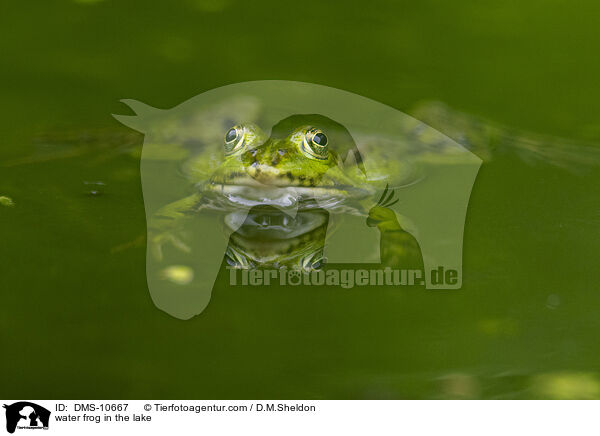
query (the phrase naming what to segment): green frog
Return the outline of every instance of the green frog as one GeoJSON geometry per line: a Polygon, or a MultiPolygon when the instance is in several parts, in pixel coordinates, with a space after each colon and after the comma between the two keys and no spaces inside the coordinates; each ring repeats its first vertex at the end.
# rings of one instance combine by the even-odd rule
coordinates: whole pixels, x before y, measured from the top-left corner
{"type": "MultiPolygon", "coordinates": [[[[236,268],[283,267],[310,270],[320,267],[324,261],[323,254],[331,214],[350,214],[366,216],[366,225],[378,227],[382,236],[381,251],[385,265],[401,267],[416,256],[420,257],[417,240],[402,228],[394,212],[389,207],[397,202],[391,199],[394,193],[386,187],[381,200],[376,205],[373,198],[385,180],[369,180],[365,170],[364,160],[347,129],[322,115],[294,115],[283,120],[274,126],[269,136],[255,123],[242,123],[231,126],[224,133],[219,157],[213,149],[207,148],[192,156],[182,166],[182,171],[195,189],[191,195],[162,207],[152,217],[149,224],[151,251],[157,260],[162,259],[164,245],[171,245],[184,252],[190,252],[190,247],[178,233],[186,221],[202,211],[220,211],[230,237],[225,258],[228,264],[236,268]]],[[[395,172],[389,167],[393,163],[388,163],[387,173],[403,178],[402,166],[398,165],[395,172]]]]}

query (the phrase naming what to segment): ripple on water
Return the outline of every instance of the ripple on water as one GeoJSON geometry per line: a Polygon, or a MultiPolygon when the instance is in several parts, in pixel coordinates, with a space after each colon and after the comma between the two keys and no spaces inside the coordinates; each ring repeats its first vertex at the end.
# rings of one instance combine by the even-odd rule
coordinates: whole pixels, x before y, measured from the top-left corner
{"type": "Polygon", "coordinates": [[[84,181],[83,183],[85,186],[86,191],[86,195],[91,196],[100,196],[104,194],[106,185],[104,182],[100,181],[84,181]]]}

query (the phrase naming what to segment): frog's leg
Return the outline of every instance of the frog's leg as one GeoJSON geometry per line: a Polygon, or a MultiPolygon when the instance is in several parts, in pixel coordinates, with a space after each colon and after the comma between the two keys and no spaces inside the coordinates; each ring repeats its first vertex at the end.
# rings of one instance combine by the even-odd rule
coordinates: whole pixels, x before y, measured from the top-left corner
{"type": "MultiPolygon", "coordinates": [[[[209,303],[213,287],[223,261],[223,256],[226,251],[231,232],[238,229],[231,230],[223,224],[223,214],[207,210],[201,194],[195,194],[162,207],[149,217],[146,265],[147,282],[151,297],[155,305],[162,310],[179,319],[188,319],[202,312],[209,303]],[[162,250],[166,245],[172,245],[176,250],[162,250]]],[[[247,214],[247,210],[239,210],[242,223],[247,214]]]]}
{"type": "Polygon", "coordinates": [[[201,195],[197,193],[189,196],[164,206],[154,213],[148,223],[148,241],[150,254],[158,260],[162,260],[163,256],[163,246],[166,244],[171,244],[178,249],[189,254],[190,250],[189,245],[184,242],[182,237],[178,234],[187,220],[199,209],[201,202],[201,195]]]}
{"type": "MultiPolygon", "coordinates": [[[[181,228],[185,220],[191,216],[193,212],[198,210],[202,197],[198,194],[194,194],[179,200],[165,205],[152,215],[148,221],[148,244],[152,254],[157,260],[162,260],[163,256],[162,248],[166,244],[171,244],[180,250],[189,253],[190,248],[177,233],[181,228]]],[[[110,252],[118,252],[137,245],[147,239],[145,234],[131,241],[112,248],[110,252]]]]}
{"type": "Polygon", "coordinates": [[[376,226],[380,233],[380,257],[382,265],[397,269],[416,269],[423,270],[423,262],[421,250],[418,241],[411,234],[404,230],[398,221],[396,214],[390,207],[399,201],[394,198],[394,190],[389,190],[387,185],[380,199],[376,205],[370,209],[366,224],[372,227],[376,226]]]}

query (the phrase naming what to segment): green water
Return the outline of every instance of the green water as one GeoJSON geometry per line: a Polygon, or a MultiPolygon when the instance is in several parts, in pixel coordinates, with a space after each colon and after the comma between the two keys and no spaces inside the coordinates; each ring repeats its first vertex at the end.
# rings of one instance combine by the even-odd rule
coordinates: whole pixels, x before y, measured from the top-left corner
{"type": "Polygon", "coordinates": [[[600,177],[597,164],[566,169],[542,160],[526,161],[515,152],[498,149],[481,168],[471,197],[464,238],[463,288],[459,291],[291,288],[279,293],[267,288],[229,288],[225,274],[219,279],[207,310],[190,321],[178,321],[155,308],[145,285],[145,220],[136,149],[143,140],[109,116],[127,111],[118,100],[131,97],[159,107],[171,107],[204,91],[229,83],[261,79],[301,80],[348,90],[409,112],[422,100],[443,101],[452,108],[529,132],[600,144],[600,99],[597,19],[600,9],[598,2],[531,1],[524,2],[370,2],[366,10],[363,4],[305,1],[294,4],[196,0],[160,4],[138,1],[88,1],[5,3],[1,16],[0,194],[13,200],[0,203],[0,339],[2,348],[0,398],[600,398],[600,330],[597,250],[600,246],[600,177]]]}

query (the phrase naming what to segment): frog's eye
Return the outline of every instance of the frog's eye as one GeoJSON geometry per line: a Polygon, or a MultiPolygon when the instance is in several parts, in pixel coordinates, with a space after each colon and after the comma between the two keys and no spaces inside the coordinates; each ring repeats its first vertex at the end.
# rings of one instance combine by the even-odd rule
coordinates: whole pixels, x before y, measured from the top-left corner
{"type": "Polygon", "coordinates": [[[307,131],[304,138],[302,145],[302,151],[308,156],[312,158],[323,160],[328,160],[328,139],[324,132],[323,133],[320,129],[312,128],[307,131]]]}
{"type": "Polygon", "coordinates": [[[229,156],[235,153],[243,148],[245,144],[246,134],[246,129],[241,126],[235,126],[228,130],[225,136],[225,140],[224,144],[225,150],[225,155],[229,156]]]}

